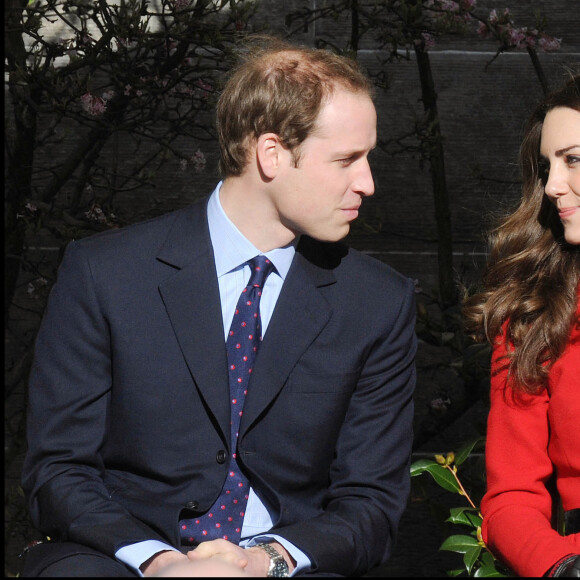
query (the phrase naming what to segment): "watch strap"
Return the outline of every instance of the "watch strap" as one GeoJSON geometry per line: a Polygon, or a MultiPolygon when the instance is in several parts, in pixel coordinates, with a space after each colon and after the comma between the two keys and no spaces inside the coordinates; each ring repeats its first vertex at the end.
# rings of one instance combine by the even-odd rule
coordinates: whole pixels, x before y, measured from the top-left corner
{"type": "Polygon", "coordinates": [[[268,555],[270,559],[270,565],[267,573],[267,577],[288,577],[289,573],[289,568],[287,563],[283,556],[274,548],[269,543],[260,543],[255,546],[265,551],[268,555]]]}

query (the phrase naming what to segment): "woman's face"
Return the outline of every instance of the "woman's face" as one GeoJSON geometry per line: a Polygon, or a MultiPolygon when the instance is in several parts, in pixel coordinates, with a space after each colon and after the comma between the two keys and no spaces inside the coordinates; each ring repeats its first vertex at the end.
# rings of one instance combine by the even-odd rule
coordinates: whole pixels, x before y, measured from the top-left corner
{"type": "Polygon", "coordinates": [[[567,107],[558,107],[547,113],[544,121],[541,135],[540,156],[540,165],[544,165],[545,193],[558,210],[559,216],[564,228],[564,233],[566,241],[571,244],[580,245],[580,112],[567,107]]]}

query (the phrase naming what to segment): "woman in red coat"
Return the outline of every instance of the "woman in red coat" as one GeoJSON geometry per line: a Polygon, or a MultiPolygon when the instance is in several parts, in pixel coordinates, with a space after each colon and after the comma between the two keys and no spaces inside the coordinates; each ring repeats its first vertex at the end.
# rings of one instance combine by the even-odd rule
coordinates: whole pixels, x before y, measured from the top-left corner
{"type": "Polygon", "coordinates": [[[488,421],[486,451],[487,491],[481,503],[483,538],[492,553],[519,576],[580,576],[580,129],[580,75],[575,75],[558,91],[547,97],[534,112],[528,124],[520,153],[523,193],[519,206],[492,234],[490,259],[484,277],[484,291],[466,301],[465,312],[468,330],[479,340],[488,340],[493,346],[491,377],[491,406],[488,421]],[[557,520],[563,520],[565,530],[558,530],[557,520]],[[557,518],[560,504],[565,512],[557,518]]]}

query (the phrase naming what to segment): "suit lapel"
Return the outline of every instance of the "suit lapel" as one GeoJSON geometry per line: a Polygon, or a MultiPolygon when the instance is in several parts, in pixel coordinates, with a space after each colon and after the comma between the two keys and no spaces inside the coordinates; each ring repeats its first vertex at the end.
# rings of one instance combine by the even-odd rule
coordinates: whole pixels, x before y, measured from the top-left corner
{"type": "Polygon", "coordinates": [[[224,441],[228,441],[230,416],[227,364],[218,285],[206,216],[206,204],[196,204],[179,215],[164,245],[156,257],[175,272],[160,284],[159,290],[182,352],[199,392],[221,427],[224,441]]]}
{"type": "Polygon", "coordinates": [[[251,427],[282,388],[297,361],[328,323],[332,313],[330,305],[320,294],[318,287],[333,283],[335,280],[331,270],[324,270],[316,266],[302,255],[297,253],[282,289],[260,349],[249,386],[240,427],[240,438],[251,427]]]}
{"type": "MultiPolygon", "coordinates": [[[[226,353],[218,285],[207,220],[206,204],[198,203],[179,214],[168,237],[156,258],[167,265],[172,272],[158,287],[184,357],[200,394],[220,425],[225,443],[229,441],[230,403],[226,353]]],[[[332,309],[319,292],[318,288],[335,282],[332,266],[320,262],[321,255],[313,255],[323,246],[301,242],[279,297],[258,355],[245,404],[240,430],[240,437],[249,429],[280,391],[297,361],[330,320],[332,309]]]]}

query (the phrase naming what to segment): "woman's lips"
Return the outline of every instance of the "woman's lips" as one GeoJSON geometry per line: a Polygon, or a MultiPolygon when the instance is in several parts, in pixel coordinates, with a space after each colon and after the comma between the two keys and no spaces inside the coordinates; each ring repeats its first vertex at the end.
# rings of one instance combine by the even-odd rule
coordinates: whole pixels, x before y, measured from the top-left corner
{"type": "Polygon", "coordinates": [[[565,219],[571,216],[577,211],[580,209],[579,207],[572,207],[568,208],[565,208],[559,209],[559,216],[561,219],[565,219]]]}

